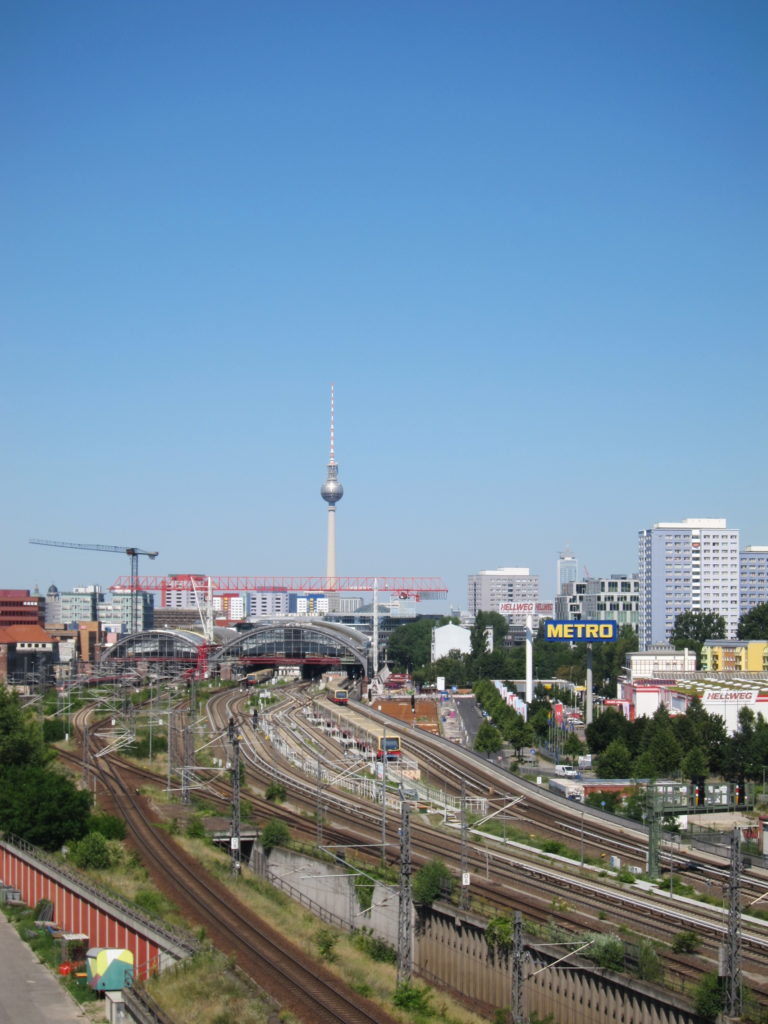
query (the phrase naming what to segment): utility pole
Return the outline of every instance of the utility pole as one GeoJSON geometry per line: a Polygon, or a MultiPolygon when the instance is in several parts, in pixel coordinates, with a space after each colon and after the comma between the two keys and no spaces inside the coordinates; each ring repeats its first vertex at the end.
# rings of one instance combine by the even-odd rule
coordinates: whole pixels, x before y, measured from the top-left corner
{"type": "Polygon", "coordinates": [[[399,913],[397,968],[397,986],[411,982],[413,967],[412,944],[411,870],[410,827],[410,814],[408,805],[404,800],[401,805],[400,858],[399,913]]]}
{"type": "Polygon", "coordinates": [[[232,874],[239,875],[241,868],[240,829],[240,768],[239,749],[240,737],[236,733],[232,739],[233,752],[232,769],[232,807],[231,838],[230,843],[232,859],[232,874]]]}
{"type": "Polygon", "coordinates": [[[461,783],[461,877],[460,900],[460,909],[466,911],[469,907],[469,864],[467,812],[466,803],[466,785],[463,777],[461,783]]]}
{"type": "Polygon", "coordinates": [[[656,878],[659,874],[659,858],[660,826],[661,822],[657,807],[657,792],[650,784],[646,791],[646,797],[648,832],[648,858],[647,869],[649,877],[656,878]]]}
{"type": "Polygon", "coordinates": [[[386,867],[387,818],[387,763],[388,759],[386,729],[386,725],[383,726],[384,733],[382,739],[382,830],[381,861],[382,867],[386,867]]]}
{"type": "Polygon", "coordinates": [[[192,749],[193,745],[191,739],[191,719],[188,714],[184,730],[183,754],[182,777],[182,801],[185,805],[190,803],[190,790],[189,779],[192,762],[192,749]]]}
{"type": "Polygon", "coordinates": [[[741,845],[741,838],[739,829],[735,827],[730,836],[730,868],[728,886],[728,924],[726,942],[724,953],[724,979],[725,1013],[728,1018],[737,1019],[741,1017],[743,1006],[743,996],[741,966],[741,930],[740,887],[742,866],[741,845]]]}
{"type": "Polygon", "coordinates": [[[513,947],[512,953],[513,963],[513,989],[512,998],[513,1024],[527,1024],[524,1008],[524,952],[522,922],[522,916],[520,911],[515,911],[514,920],[513,947]]]}
{"type": "Polygon", "coordinates": [[[317,762],[316,777],[317,781],[316,794],[316,843],[319,848],[323,844],[323,839],[322,782],[322,767],[320,758],[318,755],[317,762]]]}

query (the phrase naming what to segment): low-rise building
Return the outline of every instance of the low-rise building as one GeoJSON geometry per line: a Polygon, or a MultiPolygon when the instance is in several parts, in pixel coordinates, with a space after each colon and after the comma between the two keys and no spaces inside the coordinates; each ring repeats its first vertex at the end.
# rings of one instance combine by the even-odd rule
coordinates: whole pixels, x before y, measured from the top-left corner
{"type": "Polygon", "coordinates": [[[702,648],[701,657],[701,667],[703,671],[732,673],[745,672],[768,672],[768,640],[738,640],[730,641],[718,639],[706,641],[702,648]]]}
{"type": "Polygon", "coordinates": [[[448,655],[453,651],[457,651],[462,654],[471,654],[471,634],[470,630],[455,624],[447,624],[433,629],[431,647],[431,661],[435,662],[440,658],[448,655]]]}
{"type": "Polygon", "coordinates": [[[696,656],[694,651],[689,649],[679,650],[665,644],[659,644],[650,646],[646,651],[627,653],[625,664],[629,679],[667,679],[674,678],[682,673],[691,673],[696,671],[696,656]]]}
{"type": "Polygon", "coordinates": [[[39,625],[13,625],[0,627],[0,682],[33,686],[38,683],[49,680],[52,676],[53,665],[56,655],[56,641],[39,625]]]}

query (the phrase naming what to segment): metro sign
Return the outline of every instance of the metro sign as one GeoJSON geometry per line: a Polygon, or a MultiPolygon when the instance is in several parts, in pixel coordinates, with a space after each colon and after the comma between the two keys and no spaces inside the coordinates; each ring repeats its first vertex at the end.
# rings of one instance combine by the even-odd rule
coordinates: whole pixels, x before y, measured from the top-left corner
{"type": "Polygon", "coordinates": [[[556,620],[546,622],[544,628],[544,640],[558,642],[615,642],[618,638],[619,629],[617,621],[591,620],[556,620]]]}

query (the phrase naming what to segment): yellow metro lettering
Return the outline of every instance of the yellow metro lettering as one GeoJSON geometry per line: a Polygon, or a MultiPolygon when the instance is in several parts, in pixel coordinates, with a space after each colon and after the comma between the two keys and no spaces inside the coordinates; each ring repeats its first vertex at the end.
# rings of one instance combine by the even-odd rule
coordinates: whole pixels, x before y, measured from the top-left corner
{"type": "Polygon", "coordinates": [[[597,625],[593,623],[590,623],[585,626],[586,632],[586,639],[596,639],[598,636],[598,629],[597,625]]]}

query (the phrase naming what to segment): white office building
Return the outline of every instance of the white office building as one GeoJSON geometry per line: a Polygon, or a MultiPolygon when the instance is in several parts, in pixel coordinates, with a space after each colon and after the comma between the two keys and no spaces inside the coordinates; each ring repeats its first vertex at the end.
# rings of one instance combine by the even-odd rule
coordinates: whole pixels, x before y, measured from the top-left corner
{"type": "Polygon", "coordinates": [[[640,584],[639,637],[641,651],[668,641],[676,618],[680,613],[691,610],[710,611],[723,616],[726,624],[726,638],[735,639],[740,611],[739,590],[739,530],[728,528],[725,519],[692,518],[677,522],[659,523],[639,533],[639,580],[640,584]]]}

